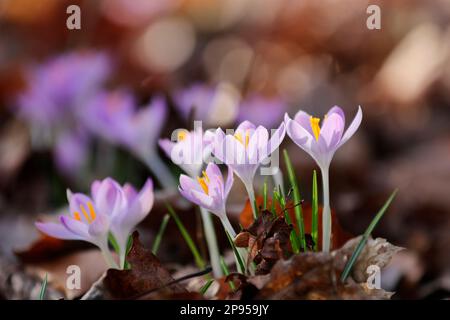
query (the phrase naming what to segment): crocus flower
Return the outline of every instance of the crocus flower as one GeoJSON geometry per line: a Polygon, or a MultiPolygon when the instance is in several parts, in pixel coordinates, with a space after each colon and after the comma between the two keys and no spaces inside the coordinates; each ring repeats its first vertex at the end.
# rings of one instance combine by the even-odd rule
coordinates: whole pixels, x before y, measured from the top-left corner
{"type": "Polygon", "coordinates": [[[267,129],[262,126],[257,127],[252,123],[248,121],[243,121],[237,128],[233,135],[224,133],[219,127],[216,132],[213,144],[213,153],[220,161],[230,166],[234,172],[243,182],[247,190],[254,213],[256,216],[256,208],[254,208],[254,203],[255,199],[253,187],[253,180],[258,168],[279,146],[283,140],[285,135],[285,127],[284,122],[275,130],[270,138],[267,129]]]}
{"type": "Polygon", "coordinates": [[[111,217],[110,230],[118,245],[119,249],[120,267],[124,268],[128,239],[135,227],[145,218],[152,208],[154,201],[153,182],[149,178],[138,193],[131,184],[126,184],[122,187],[114,180],[108,178],[101,181],[95,181],[91,187],[91,194],[100,212],[105,212],[111,217]]]}
{"type": "Polygon", "coordinates": [[[62,172],[70,175],[79,170],[86,160],[82,155],[87,155],[87,150],[89,137],[83,132],[82,123],[79,117],[85,103],[99,88],[105,82],[111,71],[111,63],[109,57],[103,53],[93,52],[73,52],[52,58],[40,65],[28,68],[25,73],[27,88],[18,96],[15,110],[18,116],[27,122],[30,128],[33,147],[55,148],[56,163],[61,165],[62,172]],[[73,152],[73,147],[77,148],[79,152],[74,160],[64,158],[64,154],[69,154],[73,152]],[[64,152],[64,141],[69,141],[67,153],[64,152]]]}
{"type": "Polygon", "coordinates": [[[287,109],[287,103],[281,99],[277,97],[265,97],[258,94],[255,93],[251,94],[242,101],[239,108],[239,113],[237,119],[239,121],[243,121],[247,120],[257,125],[261,125],[265,127],[272,127],[278,124],[279,119],[283,119],[282,118],[284,114],[287,109]]]}
{"type": "MultiPolygon", "coordinates": [[[[186,172],[190,177],[194,179],[201,174],[204,163],[207,158],[211,153],[211,136],[203,132],[202,128],[196,126],[196,122],[194,122],[194,131],[189,131],[180,129],[175,131],[171,140],[167,139],[162,139],[158,142],[160,146],[171,160],[186,172]]],[[[211,219],[210,213],[204,208],[200,207],[201,214],[205,237],[207,243],[212,270],[215,277],[218,278],[223,275],[220,262],[220,255],[214,225],[211,219]]]]}
{"type": "Polygon", "coordinates": [[[148,105],[138,109],[136,106],[133,96],[127,91],[115,91],[113,92],[102,92],[95,96],[86,106],[85,121],[90,130],[112,143],[120,145],[127,149],[147,165],[163,187],[170,189],[175,189],[176,184],[171,174],[158,156],[157,149],[157,142],[166,119],[167,113],[167,108],[165,100],[162,96],[155,96],[148,105]]]}
{"type": "Polygon", "coordinates": [[[177,109],[184,120],[189,121],[192,119],[204,122],[208,125],[224,125],[234,122],[237,115],[240,96],[236,89],[229,84],[222,83],[214,87],[201,84],[195,84],[189,87],[176,91],[173,98],[177,109]]]}
{"type": "Polygon", "coordinates": [[[191,131],[183,130],[181,129],[176,131],[176,142],[169,139],[163,139],[159,140],[159,145],[170,159],[188,174],[189,176],[194,177],[198,176],[201,172],[203,167],[203,164],[207,158],[211,153],[211,136],[203,132],[202,128],[198,127],[191,131]]]}
{"type": "Polygon", "coordinates": [[[128,237],[137,224],[142,221],[149,212],[153,204],[153,186],[150,178],[138,194],[135,189],[127,184],[122,187],[115,181],[110,178],[106,178],[102,181],[95,181],[91,186],[91,196],[78,193],[67,192],[70,214],[59,216],[60,223],[46,222],[37,222],[36,227],[41,231],[53,237],[68,240],[82,240],[87,241],[99,247],[111,267],[117,266],[111,256],[108,246],[108,236],[111,231],[119,247],[120,269],[124,266],[128,237]]]}
{"type": "Polygon", "coordinates": [[[197,205],[209,211],[219,217],[225,229],[233,237],[237,236],[229,221],[226,214],[226,201],[231,189],[233,182],[233,173],[229,167],[227,179],[225,182],[219,167],[212,162],[208,164],[201,177],[192,178],[183,174],[180,177],[180,182],[179,191],[185,198],[197,205]]]}
{"type": "Polygon", "coordinates": [[[362,111],[360,107],[354,119],[345,132],[345,116],[343,111],[340,107],[336,106],[329,110],[324,119],[321,127],[320,124],[320,119],[312,116],[303,111],[299,111],[292,120],[286,113],[285,117],[285,121],[288,134],[295,143],[309,154],[316,162],[321,169],[324,195],[323,200],[323,251],[329,251],[330,247],[331,227],[331,212],[329,202],[329,167],[332,159],[337,149],[350,139],[360,126],[362,119],[362,111]]]}

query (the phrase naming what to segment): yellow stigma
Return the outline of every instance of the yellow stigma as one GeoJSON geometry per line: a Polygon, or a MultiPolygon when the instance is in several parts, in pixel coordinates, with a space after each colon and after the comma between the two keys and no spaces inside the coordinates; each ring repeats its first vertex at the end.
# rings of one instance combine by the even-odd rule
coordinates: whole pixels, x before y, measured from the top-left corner
{"type": "Polygon", "coordinates": [[[187,135],[187,132],[185,131],[179,131],[177,136],[178,140],[178,141],[182,141],[186,139],[187,135]]]}
{"type": "Polygon", "coordinates": [[[311,127],[314,135],[317,141],[319,140],[320,132],[321,129],[319,124],[320,122],[320,118],[316,118],[311,116],[310,119],[311,127]]]}
{"type": "Polygon", "coordinates": [[[203,171],[203,177],[197,177],[197,180],[200,185],[205,193],[208,194],[209,194],[209,189],[208,185],[210,182],[210,180],[206,172],[207,171],[203,171]]]}
{"type": "Polygon", "coordinates": [[[244,145],[245,148],[247,148],[249,143],[250,137],[250,132],[247,130],[245,134],[245,144],[242,135],[240,132],[236,133],[234,136],[240,143],[244,145]]]}

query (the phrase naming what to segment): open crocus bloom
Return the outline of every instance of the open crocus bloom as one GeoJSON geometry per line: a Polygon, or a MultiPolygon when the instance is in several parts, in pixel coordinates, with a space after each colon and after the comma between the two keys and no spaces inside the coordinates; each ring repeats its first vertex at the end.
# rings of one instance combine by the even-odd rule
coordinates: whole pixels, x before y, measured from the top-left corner
{"type": "Polygon", "coordinates": [[[211,153],[211,141],[206,133],[204,134],[202,128],[198,128],[193,131],[179,130],[176,133],[176,142],[166,139],[159,140],[159,144],[166,154],[172,161],[186,172],[189,176],[194,177],[198,176],[201,172],[204,162],[211,153]]]}
{"type": "Polygon", "coordinates": [[[138,193],[131,184],[126,184],[122,187],[115,181],[111,179],[106,179],[102,181],[95,181],[91,187],[91,192],[95,202],[101,212],[106,212],[111,216],[110,230],[118,245],[119,249],[120,267],[124,268],[128,239],[135,227],[145,218],[152,208],[154,201],[153,183],[151,179],[148,179],[142,189],[138,193]]]}
{"type": "Polygon", "coordinates": [[[332,224],[329,191],[329,169],[331,161],[337,149],[350,139],[360,126],[362,119],[362,112],[360,106],[355,117],[347,130],[344,133],[345,125],[345,115],[340,107],[335,106],[331,108],[325,117],[322,126],[320,126],[320,119],[311,116],[300,110],[292,121],[286,113],[285,120],[288,134],[295,143],[309,154],[317,163],[321,170],[323,188],[322,239],[322,250],[326,252],[330,250],[332,224]]]}
{"type": "Polygon", "coordinates": [[[54,223],[45,223],[37,222],[36,225],[39,230],[53,237],[68,240],[82,240],[90,242],[96,245],[101,249],[111,266],[115,265],[110,255],[108,247],[108,236],[110,231],[115,239],[119,248],[120,266],[118,267],[123,268],[125,260],[128,238],[134,228],[142,221],[152,208],[154,199],[152,182],[149,178],[139,193],[132,187],[128,184],[122,187],[117,182],[110,178],[107,178],[101,181],[95,181],[91,187],[91,197],[80,193],[73,194],[68,190],[68,196],[70,211],[70,215],[64,215],[60,217],[60,224],[54,223]]]}
{"type": "Polygon", "coordinates": [[[269,157],[279,146],[283,140],[285,135],[285,128],[284,121],[275,131],[270,139],[268,130],[262,126],[257,127],[252,123],[248,121],[243,121],[237,128],[233,135],[224,133],[221,128],[217,129],[213,145],[213,152],[216,157],[225,164],[229,165],[246,186],[251,186],[256,172],[261,163],[269,157]]]}
{"type": "Polygon", "coordinates": [[[344,134],[345,124],[345,117],[344,113],[340,107],[335,106],[329,110],[324,119],[321,127],[320,124],[320,119],[312,116],[303,111],[299,111],[292,120],[286,113],[285,118],[287,133],[295,143],[309,154],[317,163],[322,168],[327,168],[333,158],[335,151],[351,138],[360,126],[362,119],[362,111],[360,107],[355,117],[349,127],[344,134]]]}
{"type": "Polygon", "coordinates": [[[179,191],[186,199],[212,212],[221,218],[225,215],[225,208],[226,200],[233,184],[233,175],[230,169],[228,172],[228,176],[226,181],[224,181],[222,174],[218,166],[213,163],[209,163],[206,169],[201,177],[192,178],[182,174],[180,177],[180,184],[179,191]]]}
{"type": "Polygon", "coordinates": [[[66,240],[82,240],[92,243],[100,248],[110,266],[115,265],[109,252],[108,245],[108,234],[110,223],[110,216],[106,213],[99,210],[94,200],[84,194],[78,193],[73,194],[68,190],[67,195],[70,210],[70,214],[59,216],[60,223],[46,222],[36,222],[36,227],[42,232],[53,237],[66,240]]]}

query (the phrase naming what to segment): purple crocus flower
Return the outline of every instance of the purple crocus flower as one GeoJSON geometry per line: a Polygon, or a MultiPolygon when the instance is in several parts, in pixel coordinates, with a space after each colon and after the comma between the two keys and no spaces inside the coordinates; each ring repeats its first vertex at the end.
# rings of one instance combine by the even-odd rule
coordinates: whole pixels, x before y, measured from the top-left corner
{"type": "Polygon", "coordinates": [[[132,231],[147,215],[153,205],[153,186],[150,178],[138,194],[135,189],[127,184],[122,187],[111,178],[107,178],[102,181],[95,181],[91,187],[91,196],[78,193],[67,192],[70,211],[70,215],[63,215],[59,217],[60,223],[46,222],[37,222],[36,227],[41,231],[53,237],[68,240],[83,240],[92,243],[100,248],[110,266],[115,267],[115,263],[111,256],[108,246],[108,236],[111,231],[119,247],[120,269],[124,266],[128,238],[132,231]]]}
{"type": "Polygon", "coordinates": [[[185,171],[189,176],[194,177],[199,176],[203,168],[203,164],[207,158],[211,153],[211,137],[200,128],[197,128],[191,131],[180,129],[175,132],[176,136],[176,141],[168,139],[163,139],[159,140],[159,145],[173,162],[185,171]]]}
{"type": "MultiPolygon", "coordinates": [[[[194,130],[190,131],[179,129],[174,132],[171,140],[167,139],[162,139],[158,142],[160,146],[171,160],[186,172],[192,179],[196,179],[201,174],[204,163],[211,153],[211,135],[204,133],[201,127],[196,126],[196,122],[194,122],[194,130]]],[[[216,278],[223,276],[220,263],[220,255],[215,232],[214,225],[211,219],[211,215],[205,208],[200,206],[200,210],[201,214],[205,237],[207,244],[213,273],[216,278]]],[[[204,177],[208,174],[204,171],[204,177]]]]}
{"type": "Polygon", "coordinates": [[[345,124],[345,116],[343,111],[340,107],[336,106],[329,110],[324,119],[322,126],[319,125],[320,119],[312,116],[303,111],[299,111],[292,121],[286,113],[285,118],[287,133],[295,143],[309,154],[316,161],[319,166],[324,168],[328,167],[337,149],[350,139],[357,130],[362,120],[362,112],[360,106],[354,119],[344,134],[345,124]]]}
{"type": "Polygon", "coordinates": [[[105,53],[87,52],[74,52],[55,57],[40,65],[28,68],[25,74],[27,89],[18,96],[16,113],[29,124],[33,146],[37,147],[54,148],[55,160],[64,173],[71,175],[79,169],[85,162],[87,154],[86,148],[88,147],[89,137],[82,132],[84,128],[80,125],[80,114],[86,101],[94,94],[105,81],[111,72],[111,63],[109,58],[105,53]],[[71,159],[69,158],[76,148],[78,152],[77,156],[71,159]],[[64,150],[67,144],[67,152],[64,150]]]}
{"type": "Polygon", "coordinates": [[[176,107],[184,120],[188,121],[192,119],[204,122],[208,125],[226,124],[234,122],[237,115],[237,110],[240,97],[239,93],[230,85],[223,83],[214,87],[201,84],[195,84],[176,92],[173,97],[176,107]]]}
{"type": "Polygon", "coordinates": [[[51,59],[41,65],[30,68],[26,71],[25,78],[28,85],[27,90],[18,96],[18,113],[25,119],[32,123],[47,126],[59,125],[55,121],[60,121],[69,117],[66,112],[75,113],[79,111],[75,109],[81,108],[82,103],[102,85],[110,74],[111,66],[110,60],[107,55],[102,53],[90,52],[75,52],[59,56],[51,59]]]}
{"type": "Polygon", "coordinates": [[[95,181],[91,187],[91,194],[100,212],[107,212],[111,219],[110,230],[118,245],[119,251],[120,267],[124,268],[128,239],[134,229],[147,215],[153,206],[154,201],[153,182],[149,178],[138,193],[131,184],[126,184],[122,187],[114,180],[108,178],[101,181],[95,181]]]}
{"type": "MultiPolygon", "coordinates": [[[[253,187],[253,180],[259,166],[279,147],[285,136],[285,127],[284,122],[275,130],[270,138],[267,129],[262,126],[257,127],[252,123],[248,121],[243,121],[237,128],[233,135],[224,133],[219,127],[216,132],[213,144],[213,153],[220,161],[230,166],[236,174],[242,181],[247,189],[252,207],[254,203],[255,199],[253,187]]],[[[253,208],[255,216],[257,209],[253,208]]]]}
{"type": "Polygon", "coordinates": [[[155,96],[149,104],[141,108],[137,108],[133,97],[129,92],[123,91],[117,91],[113,92],[101,92],[86,105],[85,122],[91,131],[99,135],[109,142],[120,145],[126,148],[138,158],[145,163],[156,177],[163,187],[170,189],[175,189],[175,182],[171,174],[158,156],[157,147],[157,142],[166,119],[167,115],[167,108],[165,100],[162,96],[155,96]]]}
{"type": "Polygon", "coordinates": [[[287,108],[287,103],[281,99],[277,97],[265,97],[261,95],[257,94],[251,94],[242,101],[239,108],[239,113],[237,119],[239,121],[243,121],[247,120],[257,125],[261,125],[265,127],[272,127],[278,123],[279,119],[282,119],[285,112],[287,108]]]}
{"type": "Polygon", "coordinates": [[[323,213],[322,217],[323,221],[323,242],[322,250],[326,252],[330,250],[331,233],[331,212],[329,200],[329,167],[335,152],[340,147],[350,139],[360,126],[362,119],[362,111],[360,106],[355,117],[347,130],[345,132],[345,116],[343,111],[339,106],[335,106],[329,110],[324,119],[322,126],[320,126],[320,119],[312,116],[303,111],[299,111],[292,120],[286,113],[285,121],[288,134],[295,143],[312,157],[321,169],[324,195],[323,198],[323,213]]]}
{"type": "Polygon", "coordinates": [[[227,180],[225,181],[219,168],[217,165],[212,162],[208,164],[201,177],[192,178],[183,174],[180,177],[180,182],[179,191],[186,199],[218,216],[222,222],[224,227],[233,238],[236,234],[229,221],[226,214],[226,201],[233,184],[233,174],[231,168],[228,169],[228,173],[227,180]]]}

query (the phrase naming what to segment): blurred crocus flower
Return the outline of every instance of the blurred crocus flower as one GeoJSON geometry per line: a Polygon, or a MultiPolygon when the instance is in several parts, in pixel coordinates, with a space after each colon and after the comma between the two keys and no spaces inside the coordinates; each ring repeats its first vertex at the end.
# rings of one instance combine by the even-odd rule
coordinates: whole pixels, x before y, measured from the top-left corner
{"type": "Polygon", "coordinates": [[[210,86],[202,84],[195,84],[183,89],[179,90],[175,93],[173,98],[176,106],[182,117],[185,121],[196,120],[201,121],[205,123],[209,126],[223,125],[231,123],[236,119],[240,97],[240,95],[234,87],[227,83],[221,83],[216,86],[210,86]]]}
{"type": "Polygon", "coordinates": [[[255,93],[250,95],[243,100],[240,105],[237,120],[242,121],[248,120],[257,125],[261,125],[265,127],[272,127],[275,125],[277,125],[282,118],[287,109],[287,103],[281,99],[277,97],[265,97],[261,95],[255,93]]]}
{"type": "Polygon", "coordinates": [[[322,217],[323,221],[323,251],[329,251],[330,247],[331,229],[331,213],[329,201],[329,166],[336,150],[350,139],[360,126],[362,119],[362,111],[360,106],[354,119],[345,132],[345,116],[343,111],[340,107],[336,106],[329,110],[324,119],[321,127],[320,124],[320,119],[312,116],[303,111],[299,111],[292,120],[286,113],[285,117],[285,121],[288,134],[297,145],[308,153],[316,162],[321,169],[324,195],[323,200],[323,213],[322,217]]]}
{"type": "Polygon", "coordinates": [[[18,113],[25,119],[34,124],[45,126],[63,125],[59,121],[69,118],[78,112],[84,102],[102,85],[109,75],[111,70],[111,65],[109,57],[103,53],[91,52],[76,52],[59,56],[51,59],[43,64],[30,68],[26,71],[25,78],[28,86],[27,90],[18,96],[18,113]]]}
{"type": "Polygon", "coordinates": [[[153,184],[149,178],[139,194],[131,185],[121,186],[111,178],[107,178],[101,181],[95,181],[91,186],[91,197],[80,193],[73,194],[69,190],[67,194],[69,203],[70,214],[59,216],[60,223],[46,222],[37,222],[36,227],[41,231],[55,238],[70,240],[83,240],[92,243],[100,248],[110,266],[116,268],[116,264],[111,256],[108,246],[108,237],[111,232],[119,248],[120,268],[124,268],[128,239],[133,229],[146,217],[153,205],[153,184]]]}
{"type": "Polygon", "coordinates": [[[219,168],[217,165],[211,162],[207,165],[206,170],[203,171],[202,176],[192,178],[182,174],[180,177],[180,184],[179,191],[185,198],[197,205],[211,212],[219,217],[225,229],[232,237],[237,236],[229,221],[226,214],[226,201],[233,184],[233,174],[230,168],[228,170],[228,175],[226,181],[225,181],[219,168]]]}
{"type": "Polygon", "coordinates": [[[168,189],[175,189],[176,184],[171,174],[158,156],[157,143],[161,131],[167,116],[167,108],[165,99],[161,96],[155,96],[149,104],[138,109],[133,97],[128,91],[114,91],[112,92],[102,92],[97,95],[86,105],[85,120],[86,125],[95,133],[101,136],[106,140],[114,144],[120,145],[126,148],[138,158],[145,163],[156,177],[162,186],[168,189]]]}
{"type": "Polygon", "coordinates": [[[88,159],[89,141],[89,137],[85,131],[72,130],[60,133],[53,149],[53,153],[55,161],[56,166],[63,172],[70,172],[83,167],[86,163],[86,159],[88,159]]]}
{"type": "Polygon", "coordinates": [[[55,147],[59,150],[54,151],[56,158],[56,163],[64,173],[71,174],[79,169],[87,160],[80,155],[87,155],[86,151],[81,149],[88,146],[88,137],[80,129],[80,114],[86,101],[94,94],[105,81],[111,72],[111,61],[105,53],[87,52],[74,52],[55,57],[40,65],[28,68],[25,73],[25,78],[28,88],[18,96],[16,114],[29,124],[33,147],[55,147]],[[71,161],[63,156],[72,152],[64,152],[64,145],[67,140],[69,149],[77,144],[76,148],[80,151],[77,156],[77,161],[71,161]]]}
{"type": "Polygon", "coordinates": [[[234,134],[225,134],[220,128],[216,131],[213,144],[213,153],[220,161],[230,166],[236,174],[243,182],[248,192],[250,201],[252,205],[255,216],[256,214],[256,208],[254,208],[255,197],[253,187],[253,180],[259,166],[279,147],[285,136],[285,127],[284,122],[273,132],[271,137],[269,138],[268,130],[262,126],[257,127],[252,123],[248,121],[243,121],[237,128],[234,134]]]}

